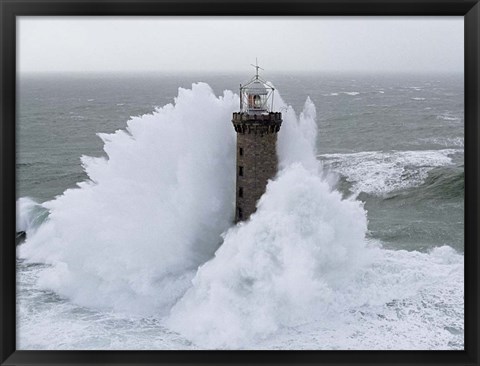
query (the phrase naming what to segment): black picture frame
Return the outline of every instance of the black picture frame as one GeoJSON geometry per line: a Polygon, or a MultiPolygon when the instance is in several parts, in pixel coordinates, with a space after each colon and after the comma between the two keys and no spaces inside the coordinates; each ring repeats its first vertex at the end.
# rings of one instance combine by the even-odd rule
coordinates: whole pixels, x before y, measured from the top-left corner
{"type": "Polygon", "coordinates": [[[1,179],[0,183],[1,231],[0,312],[0,365],[19,365],[36,364],[53,365],[68,364],[105,365],[109,364],[136,365],[170,364],[183,365],[207,364],[266,365],[280,364],[365,365],[377,364],[396,365],[479,365],[479,268],[480,260],[478,247],[479,167],[479,119],[480,7],[478,0],[305,0],[241,1],[199,0],[100,0],[0,0],[1,45],[0,136],[1,140],[0,159],[1,179]],[[71,15],[81,16],[178,15],[188,16],[219,15],[257,16],[270,15],[280,16],[325,15],[375,15],[464,16],[465,36],[465,284],[465,351],[459,351],[17,351],[15,345],[16,334],[15,231],[16,204],[15,185],[15,122],[16,71],[16,16],[71,15]]]}

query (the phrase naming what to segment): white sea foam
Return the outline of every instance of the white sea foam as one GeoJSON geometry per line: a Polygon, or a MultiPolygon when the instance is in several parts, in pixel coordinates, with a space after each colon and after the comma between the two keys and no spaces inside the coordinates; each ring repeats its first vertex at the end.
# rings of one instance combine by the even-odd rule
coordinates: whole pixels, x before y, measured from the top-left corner
{"type": "Polygon", "coordinates": [[[460,147],[464,148],[464,137],[455,137],[451,138],[443,137],[431,137],[433,138],[428,138],[420,139],[420,141],[439,145],[447,147],[453,147],[451,146],[460,147]]]}
{"type": "Polygon", "coordinates": [[[34,200],[28,197],[22,197],[17,200],[17,207],[16,228],[16,232],[24,232],[28,235],[32,235],[38,227],[45,219],[48,213],[48,211],[40,204],[34,200]]]}
{"type": "MultiPolygon", "coordinates": [[[[40,277],[39,285],[52,289],[82,305],[109,308],[117,310],[151,313],[167,309],[185,290],[197,267],[213,256],[221,241],[221,235],[232,223],[235,180],[235,133],[231,124],[231,113],[238,108],[238,96],[228,91],[218,99],[207,84],[193,84],[192,90],[180,89],[174,105],[169,104],[151,114],[133,118],[128,123],[127,131],[119,130],[112,134],[100,134],[108,159],[82,156],[82,164],[90,180],[78,184],[79,188],[65,191],[63,195],[43,205],[51,211],[48,221],[19,248],[19,255],[31,262],[45,262],[53,265],[40,277]]],[[[319,165],[314,152],[316,135],[315,108],[309,98],[300,117],[277,96],[275,109],[285,110],[283,117],[284,121],[278,143],[280,167],[299,161],[308,169],[317,170],[319,165]]]]}
{"type": "MultiPolygon", "coordinates": [[[[251,348],[257,339],[263,339],[282,328],[309,322],[325,315],[338,299],[337,296],[347,296],[352,279],[352,274],[367,261],[364,237],[367,227],[366,215],[359,201],[341,200],[341,195],[315,173],[307,170],[301,164],[295,164],[282,171],[277,180],[268,184],[267,191],[258,204],[258,210],[249,221],[230,229],[225,235],[225,240],[213,259],[199,269],[193,281],[193,287],[173,308],[172,315],[167,324],[202,346],[208,348],[251,348]]],[[[354,304],[363,303],[364,298],[354,304]]]]}
{"type": "Polygon", "coordinates": [[[100,134],[108,159],[83,157],[82,162],[90,181],[79,183],[79,188],[65,191],[62,196],[43,205],[51,211],[48,221],[19,248],[19,255],[33,262],[44,262],[54,265],[40,277],[40,285],[52,289],[82,305],[104,307],[124,311],[156,312],[174,302],[183,293],[198,265],[211,257],[221,241],[220,234],[231,225],[235,180],[235,134],[230,121],[232,112],[238,105],[238,97],[229,91],[217,99],[207,84],[194,84],[191,90],[180,89],[174,105],[169,104],[151,114],[133,118],[128,123],[127,131],[119,130],[112,134],[100,134]]]}
{"type": "Polygon", "coordinates": [[[454,116],[447,114],[443,114],[445,115],[439,115],[435,118],[439,120],[452,121],[461,121],[462,119],[460,117],[454,116]]]}
{"type": "Polygon", "coordinates": [[[369,248],[365,254],[372,260],[369,264],[359,268],[347,285],[338,290],[332,287],[333,295],[323,300],[330,305],[324,314],[317,314],[317,320],[282,328],[275,337],[257,341],[254,347],[258,349],[269,349],[376,350],[422,350],[463,349],[463,268],[464,264],[462,255],[447,246],[436,248],[430,253],[399,251],[369,248]]]}
{"type": "Polygon", "coordinates": [[[166,324],[188,338],[201,348],[246,349],[450,349],[452,341],[461,347],[463,324],[463,292],[460,284],[463,280],[463,257],[449,247],[437,248],[431,254],[414,252],[385,250],[365,241],[367,223],[366,214],[358,200],[341,200],[340,194],[316,174],[295,163],[280,173],[278,178],[267,186],[267,191],[258,204],[258,210],[249,221],[232,228],[226,233],[224,242],[211,261],[200,267],[193,281],[193,286],[174,307],[166,324]]]}
{"type": "MultiPolygon", "coordinates": [[[[402,349],[463,349],[463,257],[449,247],[436,248],[430,253],[395,251],[365,247],[358,252],[362,257],[357,263],[351,263],[349,255],[336,257],[331,245],[325,247],[316,240],[309,241],[301,230],[294,230],[295,241],[290,241],[281,246],[267,244],[268,236],[264,234],[265,240],[257,244],[243,241],[247,248],[229,243],[230,247],[218,253],[216,259],[200,269],[194,282],[194,286],[176,306],[170,323],[202,348],[247,349],[402,349]],[[221,265],[221,258],[231,260],[232,269],[221,265]],[[321,260],[319,246],[325,250],[326,259],[321,260]],[[272,274],[262,266],[275,269],[272,274]],[[314,267],[318,260],[323,266],[314,267]],[[288,251],[293,246],[297,251],[288,251]]],[[[242,234],[254,234],[255,228],[247,229],[247,223],[242,234]]],[[[228,239],[239,239],[240,229],[228,239]]],[[[264,228],[256,227],[256,234],[265,233],[264,228]]],[[[351,235],[349,249],[355,247],[351,235]]],[[[340,254],[344,246],[335,253],[340,254]]],[[[283,239],[291,238],[288,233],[283,239]]]]}
{"type": "Polygon", "coordinates": [[[336,92],[331,92],[333,93],[325,94],[321,94],[324,96],[337,96],[340,94],[336,92]]]}
{"type": "Polygon", "coordinates": [[[326,165],[334,171],[346,176],[347,181],[353,183],[352,191],[357,194],[361,192],[378,195],[419,185],[423,183],[427,177],[430,170],[436,167],[452,164],[452,160],[450,156],[458,151],[454,149],[445,149],[443,150],[403,151],[382,152],[376,151],[355,153],[339,154],[324,154],[320,156],[326,165]]]}
{"type": "Polygon", "coordinates": [[[352,91],[348,92],[334,92],[327,94],[322,94],[325,96],[338,96],[340,94],[348,95],[353,96],[360,94],[360,92],[355,91],[352,91]]]}
{"type": "MultiPolygon", "coordinates": [[[[36,340],[38,334],[61,349],[156,349],[215,348],[366,349],[401,348],[432,349],[461,348],[463,343],[463,257],[449,248],[439,248],[430,253],[389,251],[365,240],[367,217],[361,203],[352,198],[344,200],[332,187],[333,178],[324,172],[316,156],[315,145],[317,133],[314,104],[308,99],[299,117],[277,97],[276,108],[282,110],[284,121],[279,134],[277,148],[281,172],[268,184],[267,191],[258,204],[258,210],[249,221],[232,227],[235,178],[235,136],[230,121],[232,112],[238,108],[238,97],[229,91],[218,99],[206,84],[194,84],[191,90],[180,89],[174,104],[157,109],[154,113],[129,120],[127,130],[101,135],[108,159],[83,157],[83,165],[90,179],[45,205],[51,212],[49,219],[19,247],[19,255],[28,261],[49,263],[40,270],[35,285],[54,291],[63,297],[62,301],[48,303],[43,309],[30,310],[21,301],[19,343],[22,348],[43,348],[36,340]],[[154,318],[153,323],[141,318],[145,313],[154,318]],[[75,314],[65,318],[64,312],[75,314]]],[[[330,161],[348,162],[350,171],[361,166],[362,156],[331,156],[330,161]]],[[[445,151],[435,162],[448,163],[450,159],[445,151]]],[[[403,156],[411,163],[416,159],[403,156]]]]}
{"type": "MultiPolygon", "coordinates": [[[[289,107],[283,114],[284,121],[281,128],[278,138],[277,150],[279,159],[279,168],[282,169],[287,167],[294,163],[300,163],[306,168],[313,171],[319,171],[319,162],[316,156],[317,127],[316,122],[316,109],[310,98],[307,98],[302,113],[297,117],[293,108],[289,107]]],[[[280,100],[278,108],[285,103],[280,98],[276,98],[280,100]]]]}
{"type": "MultiPolygon", "coordinates": [[[[327,350],[344,349],[437,349],[463,349],[463,256],[448,247],[435,248],[431,253],[424,253],[376,249],[367,243],[366,253],[371,259],[348,274],[352,279],[343,288],[325,283],[332,288],[319,301],[318,307],[327,311],[306,313],[312,318],[299,322],[292,322],[290,326],[278,326],[274,333],[260,332],[256,325],[251,330],[249,339],[241,344],[240,348],[269,349],[323,349],[327,350]],[[365,300],[364,305],[357,305],[365,300]]],[[[17,342],[18,349],[167,349],[204,349],[208,343],[215,347],[234,348],[224,334],[229,331],[230,323],[219,324],[223,318],[215,319],[211,313],[212,321],[191,336],[200,339],[193,343],[185,336],[169,330],[159,318],[139,318],[135,316],[80,307],[47,291],[36,291],[36,278],[44,266],[32,266],[20,271],[18,281],[33,291],[19,291],[17,342]],[[217,325],[222,330],[218,333],[216,328],[208,325],[217,325]]],[[[306,291],[312,287],[308,281],[306,285],[298,283],[292,285],[298,298],[295,303],[308,303],[308,296],[317,296],[306,291]]],[[[238,312],[238,304],[229,311],[249,325],[249,317],[241,318],[242,314],[250,315],[252,306],[258,308],[260,304],[246,304],[246,311],[238,312]]],[[[351,269],[340,265],[337,276],[342,276],[351,269]]],[[[215,308],[221,307],[217,303],[227,303],[225,298],[215,298],[215,308]]],[[[266,299],[265,309],[278,300],[266,299]]],[[[276,313],[264,315],[269,319],[278,319],[276,313]]],[[[255,286],[257,298],[265,291],[255,286]]],[[[283,285],[278,280],[276,289],[283,285]]],[[[219,316],[230,309],[223,309],[219,316]]],[[[233,288],[229,294],[236,295],[233,288]]],[[[287,291],[280,296],[289,296],[287,291]]],[[[286,309],[286,304],[281,304],[281,308],[286,309]]],[[[245,303],[242,296],[238,301],[245,303]]]]}

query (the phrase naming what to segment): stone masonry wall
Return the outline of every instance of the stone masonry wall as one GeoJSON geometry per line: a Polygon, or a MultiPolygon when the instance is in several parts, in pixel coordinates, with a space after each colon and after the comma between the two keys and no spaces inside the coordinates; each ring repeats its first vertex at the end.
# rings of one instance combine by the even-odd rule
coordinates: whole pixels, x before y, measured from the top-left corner
{"type": "Polygon", "coordinates": [[[246,220],[256,209],[256,203],[265,191],[268,180],[274,177],[277,172],[278,160],[276,152],[277,130],[278,132],[281,122],[281,117],[275,119],[279,128],[272,128],[272,124],[259,124],[255,122],[247,120],[242,121],[242,127],[246,125],[250,128],[237,128],[237,171],[236,200],[236,222],[246,220]]]}

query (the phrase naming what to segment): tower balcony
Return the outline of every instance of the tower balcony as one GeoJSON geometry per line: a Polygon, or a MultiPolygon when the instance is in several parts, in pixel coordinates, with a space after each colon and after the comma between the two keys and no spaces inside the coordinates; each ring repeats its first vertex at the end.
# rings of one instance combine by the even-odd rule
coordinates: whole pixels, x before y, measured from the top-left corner
{"type": "Polygon", "coordinates": [[[232,121],[234,128],[237,133],[275,133],[279,131],[282,123],[282,116],[280,112],[271,112],[267,114],[251,114],[243,112],[234,112],[233,115],[232,121]]]}

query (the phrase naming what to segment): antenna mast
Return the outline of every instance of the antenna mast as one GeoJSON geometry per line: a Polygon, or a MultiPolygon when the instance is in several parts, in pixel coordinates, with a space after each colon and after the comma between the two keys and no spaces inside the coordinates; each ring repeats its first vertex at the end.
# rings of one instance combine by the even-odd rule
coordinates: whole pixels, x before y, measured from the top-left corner
{"type": "Polygon", "coordinates": [[[254,65],[252,64],[250,65],[256,68],[256,72],[255,79],[258,80],[259,78],[258,70],[260,70],[258,69],[265,70],[259,66],[258,65],[258,60],[256,57],[256,64],[254,65]]]}

